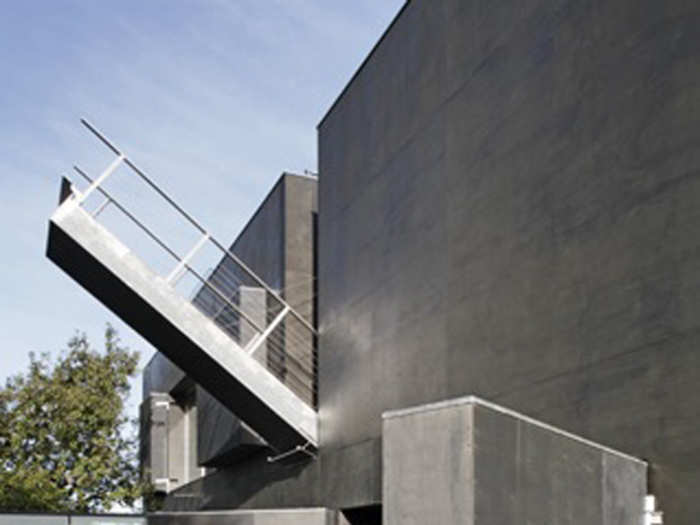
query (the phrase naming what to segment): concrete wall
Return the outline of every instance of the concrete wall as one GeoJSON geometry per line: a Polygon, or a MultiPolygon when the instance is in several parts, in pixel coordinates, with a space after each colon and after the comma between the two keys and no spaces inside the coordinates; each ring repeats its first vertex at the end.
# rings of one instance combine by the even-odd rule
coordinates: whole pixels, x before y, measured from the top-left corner
{"type": "MultiPolygon", "coordinates": [[[[272,288],[279,292],[308,322],[315,323],[315,272],[313,246],[315,241],[314,220],[317,182],[314,178],[284,173],[233,243],[230,250],[234,253],[272,288]]],[[[315,395],[310,387],[313,380],[310,374],[314,345],[311,333],[290,316],[275,330],[264,347],[256,352],[256,357],[285,384],[310,405],[315,405],[315,395]]],[[[226,294],[236,293],[240,308],[263,328],[283,307],[230,260],[226,259],[216,266],[208,279],[226,294]],[[241,286],[233,280],[233,275],[243,282],[241,286]]],[[[231,334],[245,347],[255,330],[235,312],[225,310],[216,317],[231,327],[231,334]]],[[[203,288],[194,299],[195,304],[202,303],[208,310],[220,311],[222,302],[210,290],[203,288]]]]}
{"type": "Polygon", "coordinates": [[[322,446],[333,450],[380,437],[382,411],[474,393],[651,461],[651,487],[670,523],[692,525],[700,512],[700,438],[695,430],[700,411],[700,317],[700,170],[700,31],[700,4],[686,0],[498,1],[412,0],[319,127],[319,223],[320,405],[322,446]]]}
{"type": "Polygon", "coordinates": [[[169,487],[169,459],[168,440],[169,434],[168,419],[169,405],[173,400],[167,393],[149,392],[149,396],[145,398],[140,407],[140,464],[142,471],[153,484],[156,491],[167,491],[169,487]]]}
{"type": "Polygon", "coordinates": [[[266,447],[265,441],[256,434],[203,388],[197,386],[197,427],[198,431],[197,450],[197,457],[200,465],[214,467],[220,467],[235,463],[266,447]]]}
{"type": "MultiPolygon", "coordinates": [[[[317,181],[311,177],[283,174],[232,245],[230,249],[272,287],[282,292],[286,300],[311,323],[315,321],[315,263],[313,253],[317,181]]],[[[285,506],[278,495],[267,504],[267,492],[257,480],[262,480],[261,473],[273,476],[276,480],[287,475],[274,469],[255,467],[252,477],[247,465],[267,464],[264,440],[253,432],[204,389],[197,387],[198,447],[197,454],[200,464],[218,468],[217,472],[172,494],[165,504],[174,510],[246,506],[255,508],[285,506]],[[263,492],[256,497],[249,490],[253,487],[263,492]]],[[[157,386],[173,387],[185,374],[158,353],[144,373],[144,393],[157,386]]],[[[288,338],[287,344],[303,350],[303,358],[311,362],[313,342],[310,338],[300,340],[302,332],[294,321],[290,321],[280,330],[282,339],[288,338]]],[[[275,363],[283,381],[296,381],[300,373],[298,363],[290,359],[282,359],[275,363]]],[[[313,496],[317,491],[305,485],[300,491],[301,499],[290,496],[288,506],[318,506],[321,498],[313,496]]],[[[237,299],[241,302],[265,300],[260,288],[245,287],[245,292],[237,299]]],[[[256,352],[256,357],[263,362],[271,359],[265,346],[256,352]]],[[[303,393],[309,403],[314,403],[313,396],[305,389],[303,393]]],[[[216,279],[218,267],[211,274],[216,279]]]]}
{"type": "Polygon", "coordinates": [[[644,503],[647,486],[645,462],[568,434],[503,408],[470,397],[385,414],[383,427],[384,459],[384,525],[422,525],[429,523],[460,525],[518,525],[524,523],[568,525],[639,525],[643,523],[644,503]]]}
{"type": "Polygon", "coordinates": [[[283,461],[272,463],[268,461],[269,451],[259,451],[225,468],[221,468],[171,494],[165,501],[165,510],[176,511],[214,510],[223,508],[260,509],[289,508],[324,506],[330,508],[347,510],[347,522],[352,525],[378,525],[381,521],[382,482],[378,475],[382,460],[381,443],[374,439],[349,447],[339,449],[321,450],[318,458],[312,461],[299,455],[290,462],[283,461]]]}
{"type": "Polygon", "coordinates": [[[197,428],[198,412],[193,395],[187,399],[175,398],[167,393],[150,392],[148,398],[143,401],[140,411],[140,457],[141,467],[158,492],[168,492],[201,476],[205,472],[198,466],[197,447],[197,428]]]}
{"type": "MultiPolygon", "coordinates": [[[[232,245],[231,250],[236,254],[272,287],[283,292],[288,300],[310,322],[314,321],[314,299],[315,290],[313,249],[314,236],[312,215],[316,213],[316,179],[284,173],[232,245]]],[[[201,387],[197,387],[198,448],[197,453],[200,464],[211,466],[227,466],[259,450],[265,444],[258,436],[201,387]]],[[[146,368],[143,375],[143,388],[144,396],[153,391],[170,393],[187,375],[161,353],[157,353],[146,368]]],[[[246,301],[265,301],[264,293],[260,288],[244,287],[238,299],[243,308],[246,301]]],[[[250,326],[244,323],[238,329],[243,339],[249,339],[250,326]]],[[[264,346],[255,353],[262,362],[269,360],[264,346]]],[[[278,365],[284,369],[293,367],[295,363],[288,362],[278,365]]],[[[200,299],[199,294],[193,299],[196,304],[200,299]]],[[[308,340],[308,349],[312,349],[312,342],[308,340]]],[[[287,329],[294,334],[294,325],[287,329]]],[[[263,325],[265,320],[256,318],[263,325]]],[[[309,402],[313,401],[308,394],[309,402]]]]}
{"type": "Polygon", "coordinates": [[[220,509],[253,509],[305,508],[319,506],[322,500],[323,480],[320,461],[296,461],[290,464],[282,462],[269,463],[267,459],[270,452],[259,452],[228,467],[221,468],[169,495],[164,504],[164,511],[212,511],[220,509]]]}
{"type": "Polygon", "coordinates": [[[315,276],[314,259],[314,217],[317,212],[317,190],[318,184],[316,179],[304,176],[286,175],[285,180],[285,200],[283,233],[285,245],[284,252],[284,268],[285,298],[301,314],[313,324],[314,316],[315,276]]]}

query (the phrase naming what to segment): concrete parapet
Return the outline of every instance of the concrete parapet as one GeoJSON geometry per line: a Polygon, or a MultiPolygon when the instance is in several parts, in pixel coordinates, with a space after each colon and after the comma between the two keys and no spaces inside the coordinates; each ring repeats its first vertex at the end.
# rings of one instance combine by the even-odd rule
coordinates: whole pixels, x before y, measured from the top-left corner
{"type": "Polygon", "coordinates": [[[385,413],[383,417],[383,497],[385,525],[422,525],[429,523],[460,525],[517,525],[525,523],[568,525],[637,525],[642,522],[646,484],[647,464],[638,459],[584,439],[510,410],[470,396],[449,401],[385,413]]]}

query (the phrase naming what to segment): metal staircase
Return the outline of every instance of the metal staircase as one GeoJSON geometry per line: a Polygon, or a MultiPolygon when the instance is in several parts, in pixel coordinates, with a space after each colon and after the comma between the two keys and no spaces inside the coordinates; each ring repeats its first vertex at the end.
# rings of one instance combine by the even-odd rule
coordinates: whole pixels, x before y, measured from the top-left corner
{"type": "MultiPolygon", "coordinates": [[[[82,192],[64,177],[59,206],[49,221],[47,256],[87,290],[113,311],[253,429],[282,454],[295,450],[313,453],[318,444],[316,403],[316,332],[311,323],[286,302],[281,291],[274,290],[169,197],[119,149],[86,121],[81,121],[116,157],[99,176],[93,178],[80,168],[74,169],[90,183],[82,192]],[[159,219],[169,212],[175,216],[165,224],[183,223],[197,239],[188,246],[170,242],[123,204],[108,186],[118,172],[146,185],[136,193],[155,197],[164,208],[156,214],[159,219]],[[102,223],[107,209],[114,218],[134,225],[150,243],[150,252],[171,259],[171,268],[158,270],[137,255],[102,223]],[[194,283],[195,292],[183,290],[182,282],[194,283]]],[[[171,232],[178,228],[167,226],[166,231],[171,232]]]]}

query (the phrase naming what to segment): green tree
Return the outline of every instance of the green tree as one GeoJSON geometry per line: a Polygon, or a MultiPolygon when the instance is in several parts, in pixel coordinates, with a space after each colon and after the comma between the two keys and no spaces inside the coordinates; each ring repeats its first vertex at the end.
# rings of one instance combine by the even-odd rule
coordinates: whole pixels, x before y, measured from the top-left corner
{"type": "Polygon", "coordinates": [[[105,334],[105,352],[94,351],[84,334],[74,336],[55,362],[45,353],[38,358],[32,353],[28,371],[9,379],[0,393],[0,509],[18,511],[95,512],[108,510],[116,504],[131,506],[145,492],[140,480],[137,458],[137,442],[132,421],[124,415],[124,405],[130,390],[129,379],[136,375],[138,354],[121,345],[116,331],[108,325],[105,334]]]}

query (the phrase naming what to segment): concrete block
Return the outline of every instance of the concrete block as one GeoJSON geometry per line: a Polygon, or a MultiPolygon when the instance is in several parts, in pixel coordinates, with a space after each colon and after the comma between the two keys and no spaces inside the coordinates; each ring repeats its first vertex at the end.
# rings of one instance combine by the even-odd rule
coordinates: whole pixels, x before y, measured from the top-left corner
{"type": "Polygon", "coordinates": [[[588,525],[592,523],[607,525],[637,525],[642,522],[647,466],[643,461],[475,397],[468,397],[385,413],[383,419],[383,524],[388,525],[404,525],[434,523],[460,525],[515,525],[524,524],[588,525]]]}

